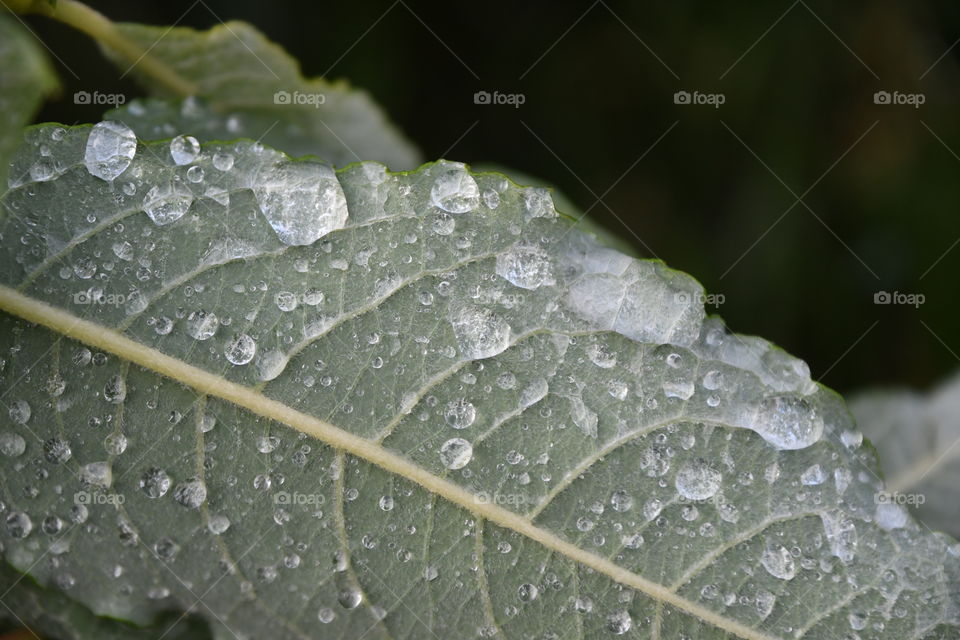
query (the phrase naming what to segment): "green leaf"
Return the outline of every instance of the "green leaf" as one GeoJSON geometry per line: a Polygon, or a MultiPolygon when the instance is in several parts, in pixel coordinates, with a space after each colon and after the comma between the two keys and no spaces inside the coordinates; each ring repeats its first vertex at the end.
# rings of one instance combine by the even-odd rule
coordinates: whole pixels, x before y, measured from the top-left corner
{"type": "Polygon", "coordinates": [[[419,153],[390,122],[365,91],[351,87],[346,81],[330,82],[322,78],[304,79],[297,61],[247,23],[230,21],[203,32],[183,27],[168,28],[131,24],[116,24],[118,32],[147,52],[150,58],[171,68],[176,74],[195,85],[200,100],[169,101],[178,96],[131,60],[104,47],[122,70],[130,70],[152,94],[169,100],[134,101],[107,114],[107,118],[126,122],[143,139],[167,138],[180,133],[189,133],[204,141],[252,138],[296,156],[312,154],[339,167],[358,160],[379,160],[395,170],[413,169],[420,163],[419,153]]]}
{"type": "Polygon", "coordinates": [[[442,161],[408,173],[389,173],[380,164],[356,163],[335,172],[313,160],[296,160],[250,141],[205,144],[192,159],[190,141],[138,144],[132,159],[125,130],[103,123],[95,128],[37,127],[14,164],[29,167],[46,147],[62,164],[60,176],[11,189],[3,201],[0,304],[3,412],[1,434],[4,559],[46,588],[57,588],[95,613],[150,626],[163,611],[194,611],[219,637],[322,638],[612,637],[657,638],[946,638],[958,635],[958,544],[874,503],[881,486],[874,456],[851,436],[852,422],[840,398],[811,381],[805,364],[761,340],[733,334],[703,312],[701,287],[689,276],[606,249],[555,212],[547,192],[442,161]]]}
{"type": "MultiPolygon", "coordinates": [[[[4,68],[0,76],[0,188],[5,189],[7,185],[8,164],[17,147],[21,144],[23,127],[29,123],[44,97],[57,89],[58,82],[48,60],[33,37],[27,33],[11,14],[0,7],[0,67],[4,68]]],[[[40,160],[35,170],[41,174],[52,159],[40,160]]]]}
{"type": "Polygon", "coordinates": [[[537,186],[548,189],[553,200],[557,211],[576,220],[581,230],[594,235],[605,245],[632,257],[639,257],[637,249],[629,240],[597,223],[588,215],[590,210],[585,211],[575,203],[554,185],[523,172],[505,167],[496,163],[476,163],[472,165],[475,170],[487,172],[488,171],[502,173],[508,176],[517,184],[537,186]]]}
{"type": "Polygon", "coordinates": [[[958,488],[960,484],[960,377],[955,376],[929,393],[921,394],[904,389],[872,390],[858,393],[851,399],[850,408],[860,428],[876,448],[885,470],[890,501],[903,504],[916,514],[917,519],[933,530],[944,531],[960,538],[960,509],[958,505],[958,488]]]}

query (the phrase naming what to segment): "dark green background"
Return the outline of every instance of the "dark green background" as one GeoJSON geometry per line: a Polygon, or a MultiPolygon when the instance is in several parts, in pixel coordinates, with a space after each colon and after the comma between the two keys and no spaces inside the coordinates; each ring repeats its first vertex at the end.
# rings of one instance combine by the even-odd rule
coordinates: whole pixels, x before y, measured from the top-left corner
{"type": "MultiPolygon", "coordinates": [[[[726,297],[719,311],[736,331],[763,335],[809,362],[814,377],[843,392],[877,383],[926,387],[956,368],[960,344],[956,276],[960,268],[960,246],[942,256],[960,237],[960,123],[957,114],[960,45],[927,70],[960,38],[960,5],[947,1],[653,3],[266,2],[250,0],[135,2],[116,0],[89,3],[113,19],[208,28],[222,18],[252,22],[301,60],[305,73],[347,78],[370,91],[429,159],[443,157],[475,163],[493,161],[552,181],[584,209],[616,182],[590,215],[649,255],[698,277],[708,290],[726,297]],[[879,89],[924,93],[927,103],[920,108],[874,105],[873,94],[879,89]],[[723,92],[727,102],[720,108],[674,105],[674,91],[723,92]],[[877,290],[925,294],[922,308],[874,305],[877,290]],[[474,105],[477,90],[524,93],[523,107],[474,105]],[[796,199],[826,172],[803,201],[772,226],[796,199]],[[638,163],[638,158],[676,121],[676,126],[638,163]],[[640,39],[671,69],[657,61],[640,39]]],[[[108,65],[88,38],[42,18],[30,17],[29,24],[78,77],[59,64],[65,93],[45,108],[40,119],[71,123],[97,120],[101,109],[71,104],[74,90],[140,92],[108,65]]]]}

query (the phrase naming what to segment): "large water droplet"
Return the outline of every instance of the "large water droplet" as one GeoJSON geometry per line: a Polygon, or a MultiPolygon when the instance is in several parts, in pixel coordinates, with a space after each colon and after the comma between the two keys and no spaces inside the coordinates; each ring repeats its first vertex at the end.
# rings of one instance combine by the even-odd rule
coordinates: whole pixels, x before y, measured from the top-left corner
{"type": "Polygon", "coordinates": [[[168,491],[171,485],[171,480],[168,474],[162,469],[155,467],[150,467],[142,475],[139,481],[139,485],[144,494],[150,498],[159,498],[165,495],[168,491]]]}
{"type": "Polygon", "coordinates": [[[548,255],[543,249],[535,246],[516,246],[497,256],[496,263],[496,273],[518,287],[533,290],[545,285],[551,285],[555,284],[552,265],[548,255]]]}
{"type": "Polygon", "coordinates": [[[22,399],[18,399],[10,403],[8,413],[11,421],[17,424],[26,424],[32,415],[32,410],[28,402],[22,399]]]}
{"type": "Polygon", "coordinates": [[[127,393],[126,383],[124,377],[120,375],[114,375],[104,386],[103,396],[106,401],[112,404],[120,404],[125,400],[127,393]]]}
{"type": "Polygon", "coordinates": [[[761,556],[761,563],[768,573],[777,578],[784,580],[790,580],[796,575],[796,566],[790,551],[783,546],[778,544],[768,544],[761,556]]]}
{"type": "Polygon", "coordinates": [[[281,241],[288,245],[309,245],[330,232],[345,226],[348,216],[348,208],[343,190],[333,170],[327,166],[314,161],[280,162],[259,176],[254,187],[254,192],[261,209],[281,241]]]}
{"type": "Polygon", "coordinates": [[[15,511],[7,515],[6,520],[6,526],[8,534],[12,537],[19,539],[26,538],[32,530],[33,526],[32,520],[25,512],[15,511]]]}
{"type": "Polygon", "coordinates": [[[111,486],[112,482],[112,469],[110,463],[105,461],[94,462],[83,465],[79,470],[79,478],[82,484],[94,487],[107,488],[111,486]]]}
{"type": "Polygon", "coordinates": [[[225,349],[225,356],[228,361],[235,365],[244,365],[249,363],[254,358],[256,351],[256,342],[252,337],[246,334],[239,334],[229,343],[225,349]]]}
{"type": "Polygon", "coordinates": [[[203,341],[209,339],[215,335],[220,325],[220,321],[215,313],[200,310],[189,314],[187,321],[187,333],[196,340],[203,341]]]}
{"type": "Polygon", "coordinates": [[[280,350],[274,349],[262,354],[257,363],[257,372],[259,381],[269,381],[278,377],[284,370],[288,363],[288,356],[280,350]]]}
{"type": "Polygon", "coordinates": [[[466,466],[471,460],[473,451],[471,443],[463,438],[453,438],[446,441],[440,448],[440,455],[441,461],[445,468],[452,470],[460,469],[466,466]]]}
{"type": "Polygon", "coordinates": [[[194,198],[192,192],[185,186],[176,181],[168,181],[153,186],[147,193],[142,204],[144,210],[155,224],[159,226],[170,224],[180,219],[189,210],[194,198]]]}
{"type": "Polygon", "coordinates": [[[6,431],[0,434],[0,453],[9,457],[17,457],[23,454],[26,447],[26,443],[23,437],[13,432],[6,431]]]}
{"type": "Polygon", "coordinates": [[[200,150],[200,145],[195,137],[183,135],[179,135],[171,140],[169,150],[173,161],[178,165],[186,165],[192,162],[198,157],[200,150]]]}
{"type": "Polygon", "coordinates": [[[434,205],[447,212],[459,214],[471,211],[479,206],[480,196],[478,185],[472,176],[463,168],[441,170],[431,189],[431,201],[434,205]]]}
{"type": "Polygon", "coordinates": [[[87,141],[84,158],[84,163],[89,173],[106,181],[112,181],[127,169],[135,156],[137,145],[136,137],[131,129],[122,123],[111,121],[103,121],[93,126],[87,141]]]}
{"type": "Polygon", "coordinates": [[[464,429],[470,426],[474,423],[476,416],[476,409],[474,405],[462,397],[461,399],[448,402],[444,411],[444,417],[447,424],[456,429],[464,429]]]}
{"type": "Polygon", "coordinates": [[[207,490],[204,482],[195,476],[180,484],[174,489],[173,496],[175,500],[183,506],[189,508],[194,509],[198,508],[205,501],[207,494],[207,490]]]}
{"type": "Polygon", "coordinates": [[[805,399],[798,396],[791,395],[769,397],[762,402],[751,428],[769,442],[779,448],[789,450],[800,449],[810,446],[819,440],[822,435],[824,427],[823,420],[805,399]]]}
{"type": "Polygon", "coordinates": [[[632,627],[632,618],[627,610],[622,610],[608,615],[607,620],[607,629],[615,635],[622,635],[628,632],[632,627]]]}
{"type": "Polygon", "coordinates": [[[720,473],[714,469],[705,461],[701,459],[684,463],[677,472],[675,479],[675,485],[680,495],[691,500],[703,500],[713,497],[720,488],[722,477],[720,473]]]}
{"type": "Polygon", "coordinates": [[[463,356],[470,359],[479,359],[492,357],[504,351],[509,345],[511,334],[511,328],[503,318],[486,309],[464,308],[452,316],[451,322],[463,356]]]}

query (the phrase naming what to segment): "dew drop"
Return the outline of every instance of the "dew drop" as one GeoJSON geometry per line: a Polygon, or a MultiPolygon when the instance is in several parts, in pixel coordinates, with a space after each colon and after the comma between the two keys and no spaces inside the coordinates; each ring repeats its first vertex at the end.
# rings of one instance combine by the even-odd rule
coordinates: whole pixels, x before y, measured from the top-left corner
{"type": "Polygon", "coordinates": [[[14,511],[7,515],[6,520],[6,525],[7,533],[12,537],[18,539],[26,538],[31,532],[33,528],[33,524],[31,518],[26,513],[19,511],[14,511]]]}
{"type": "Polygon", "coordinates": [[[8,457],[17,457],[23,454],[26,448],[26,443],[23,437],[13,432],[5,431],[0,434],[0,453],[8,457]]]}
{"type": "Polygon", "coordinates": [[[471,460],[473,451],[471,443],[463,438],[453,438],[446,441],[440,448],[440,459],[445,468],[452,470],[460,469],[466,466],[471,460]]]}
{"type": "Polygon", "coordinates": [[[796,566],[790,551],[783,546],[778,544],[772,545],[768,544],[761,556],[761,563],[768,573],[773,576],[782,580],[790,580],[796,575],[796,566]]]}
{"type": "Polygon", "coordinates": [[[526,289],[533,290],[545,285],[555,285],[552,264],[546,252],[539,247],[531,246],[516,246],[503,253],[498,255],[496,261],[496,273],[516,286],[526,289]]]}
{"type": "Polygon", "coordinates": [[[437,177],[431,189],[431,202],[437,207],[447,212],[457,214],[466,213],[473,210],[479,206],[480,196],[478,185],[472,176],[463,168],[442,170],[437,177]]]}
{"type": "Polygon", "coordinates": [[[215,535],[220,535],[224,533],[229,529],[231,522],[227,516],[220,514],[214,514],[216,515],[211,515],[208,524],[209,531],[215,535]]]}
{"type": "Polygon", "coordinates": [[[502,352],[508,348],[511,336],[511,328],[503,318],[486,309],[463,308],[452,316],[451,322],[463,356],[470,359],[479,359],[492,357],[502,352]]]}
{"type": "Polygon", "coordinates": [[[93,127],[87,140],[84,158],[84,163],[89,173],[106,181],[112,181],[127,169],[135,156],[137,145],[136,137],[129,127],[119,122],[111,121],[102,121],[93,127]]]}
{"type": "Polygon", "coordinates": [[[194,136],[178,135],[171,140],[169,147],[170,154],[173,160],[176,165],[186,165],[196,160],[200,152],[200,144],[194,136]]]}
{"type": "Polygon", "coordinates": [[[164,496],[170,488],[171,484],[171,480],[168,474],[162,469],[155,467],[150,467],[142,475],[139,481],[139,487],[147,497],[155,499],[164,496]]]}
{"type": "Polygon", "coordinates": [[[606,622],[608,630],[615,635],[622,635],[628,632],[632,627],[633,621],[628,611],[622,610],[608,615],[606,622]]]}
{"type": "Polygon", "coordinates": [[[309,245],[330,232],[345,226],[348,216],[348,210],[345,195],[335,173],[330,167],[314,161],[279,162],[259,176],[253,190],[263,213],[281,241],[288,245],[309,245]]]}
{"type": "Polygon", "coordinates": [[[258,360],[257,365],[257,371],[258,379],[263,382],[269,381],[278,377],[285,369],[288,363],[288,355],[277,349],[273,349],[262,354],[258,360]]]}
{"type": "Polygon", "coordinates": [[[154,223],[159,226],[170,224],[180,219],[189,209],[194,199],[191,191],[186,187],[175,181],[169,181],[153,186],[147,193],[143,202],[143,209],[154,223]]]}
{"type": "Polygon", "coordinates": [[[444,418],[448,425],[456,429],[464,429],[470,427],[474,422],[476,418],[476,410],[475,406],[464,398],[448,402],[444,411],[444,418]]]}
{"type": "Polygon", "coordinates": [[[193,338],[199,341],[204,341],[213,337],[216,333],[220,325],[220,321],[215,313],[200,310],[191,313],[188,317],[186,326],[188,334],[193,338]]]}
{"type": "Polygon", "coordinates": [[[196,477],[193,477],[180,484],[174,489],[173,496],[178,503],[187,508],[194,509],[198,508],[206,500],[207,490],[203,481],[196,477]]]}
{"type": "Polygon", "coordinates": [[[256,353],[257,344],[253,338],[247,334],[239,334],[225,347],[225,357],[231,364],[238,365],[245,365],[252,361],[256,353]]]}
{"type": "Polygon", "coordinates": [[[806,400],[798,396],[776,396],[765,399],[761,405],[751,428],[769,442],[779,448],[788,450],[801,449],[809,446],[820,440],[824,427],[823,421],[806,400]]]}
{"type": "Polygon", "coordinates": [[[713,497],[720,488],[722,477],[720,473],[714,469],[705,461],[701,459],[684,463],[677,472],[675,479],[675,485],[680,495],[691,500],[703,500],[713,497]]]}
{"type": "Polygon", "coordinates": [[[26,424],[30,419],[32,415],[32,410],[28,402],[22,399],[18,399],[10,403],[8,413],[10,420],[16,424],[26,424]]]}

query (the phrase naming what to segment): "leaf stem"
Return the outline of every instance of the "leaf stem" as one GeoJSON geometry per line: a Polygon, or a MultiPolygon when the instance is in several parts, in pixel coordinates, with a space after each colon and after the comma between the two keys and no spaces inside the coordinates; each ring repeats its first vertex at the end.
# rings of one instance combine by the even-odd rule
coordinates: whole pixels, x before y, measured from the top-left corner
{"type": "Polygon", "coordinates": [[[53,5],[47,0],[2,0],[2,4],[16,13],[36,13],[56,19],[86,34],[115,52],[145,73],[150,75],[170,91],[182,96],[194,95],[198,91],[196,85],[182,77],[168,65],[149,55],[149,51],[133,40],[124,35],[110,19],[88,6],[75,0],[59,0],[53,5]]]}

